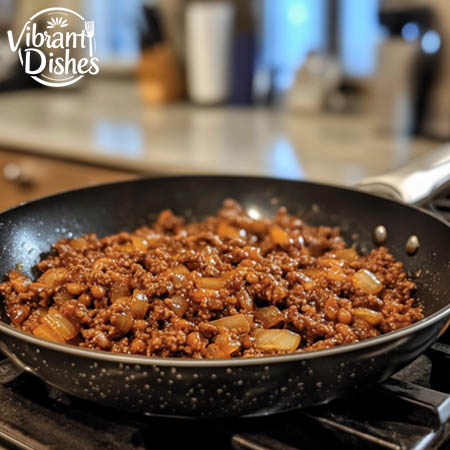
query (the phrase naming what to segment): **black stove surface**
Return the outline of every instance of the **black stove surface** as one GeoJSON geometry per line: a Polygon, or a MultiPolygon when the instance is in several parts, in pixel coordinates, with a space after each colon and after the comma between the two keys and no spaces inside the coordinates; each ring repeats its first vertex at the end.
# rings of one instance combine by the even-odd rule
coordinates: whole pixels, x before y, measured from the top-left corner
{"type": "MultiPolygon", "coordinates": [[[[406,449],[447,448],[446,439],[450,432],[450,394],[429,387],[436,382],[440,389],[450,391],[450,382],[440,369],[450,363],[450,345],[436,344],[426,356],[422,356],[385,383],[352,398],[334,402],[329,405],[262,418],[254,419],[201,421],[157,418],[126,413],[74,398],[49,387],[38,379],[25,374],[0,388],[0,448],[29,450],[66,449],[80,450],[101,449],[137,450],[151,448],[219,449],[278,450],[329,448],[331,444],[335,450],[352,448],[401,450],[406,449]]],[[[0,363],[7,369],[10,363],[5,360],[0,363]]]]}

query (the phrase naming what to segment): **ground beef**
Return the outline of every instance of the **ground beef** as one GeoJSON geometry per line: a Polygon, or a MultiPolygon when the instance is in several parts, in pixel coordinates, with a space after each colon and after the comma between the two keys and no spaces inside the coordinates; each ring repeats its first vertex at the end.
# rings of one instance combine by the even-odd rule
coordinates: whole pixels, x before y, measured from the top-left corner
{"type": "Polygon", "coordinates": [[[7,282],[0,284],[12,325],[38,337],[91,349],[164,357],[217,358],[248,357],[317,350],[355,342],[407,326],[423,318],[422,307],[415,304],[410,292],[416,287],[406,276],[402,265],[382,246],[363,256],[346,246],[338,228],[309,226],[282,207],[274,218],[252,219],[234,200],[226,200],[216,216],[207,218],[201,222],[188,224],[168,210],[162,211],[153,227],[143,227],[131,233],[125,232],[99,239],[93,234],[58,241],[49,256],[38,264],[41,275],[35,282],[13,269],[7,282]]]}

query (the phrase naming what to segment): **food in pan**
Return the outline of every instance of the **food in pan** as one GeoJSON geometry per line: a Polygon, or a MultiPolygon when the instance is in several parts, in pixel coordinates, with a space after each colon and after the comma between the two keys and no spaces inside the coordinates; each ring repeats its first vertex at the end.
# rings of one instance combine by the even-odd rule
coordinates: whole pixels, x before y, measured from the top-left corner
{"type": "Polygon", "coordinates": [[[410,296],[416,285],[406,276],[401,262],[397,262],[385,247],[378,247],[365,256],[346,246],[338,228],[310,226],[281,207],[274,218],[252,219],[234,200],[226,200],[217,215],[196,223],[188,223],[168,210],[162,211],[152,227],[145,226],[131,233],[123,232],[99,239],[92,233],[73,239],[62,239],[53,245],[52,253],[36,265],[42,275],[34,281],[14,269],[0,286],[12,326],[41,338],[97,350],[162,357],[219,358],[264,356],[323,349],[356,342],[407,326],[423,318],[422,307],[410,296]]]}

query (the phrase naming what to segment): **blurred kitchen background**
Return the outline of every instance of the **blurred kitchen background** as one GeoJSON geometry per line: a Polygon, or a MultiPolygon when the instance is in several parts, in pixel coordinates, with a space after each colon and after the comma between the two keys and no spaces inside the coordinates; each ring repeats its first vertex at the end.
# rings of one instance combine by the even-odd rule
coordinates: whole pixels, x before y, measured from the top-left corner
{"type": "Polygon", "coordinates": [[[364,177],[392,169],[435,149],[441,141],[450,140],[450,0],[441,0],[4,0],[0,0],[0,208],[57,191],[99,182],[126,179],[144,174],[213,173],[254,174],[351,185],[364,177]],[[7,40],[7,29],[20,30],[31,14],[52,6],[68,7],[94,21],[100,72],[66,88],[47,88],[35,83],[22,69],[7,40]]]}

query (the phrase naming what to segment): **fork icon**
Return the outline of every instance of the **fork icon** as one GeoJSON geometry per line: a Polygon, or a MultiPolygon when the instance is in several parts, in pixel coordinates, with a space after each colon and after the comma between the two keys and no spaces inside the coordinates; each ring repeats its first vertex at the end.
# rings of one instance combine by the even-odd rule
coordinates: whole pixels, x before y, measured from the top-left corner
{"type": "Polygon", "coordinates": [[[93,46],[92,41],[94,36],[95,30],[94,25],[94,21],[85,21],[85,28],[89,42],[89,56],[92,57],[93,55],[93,46]]]}

